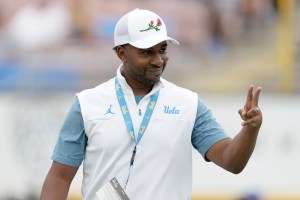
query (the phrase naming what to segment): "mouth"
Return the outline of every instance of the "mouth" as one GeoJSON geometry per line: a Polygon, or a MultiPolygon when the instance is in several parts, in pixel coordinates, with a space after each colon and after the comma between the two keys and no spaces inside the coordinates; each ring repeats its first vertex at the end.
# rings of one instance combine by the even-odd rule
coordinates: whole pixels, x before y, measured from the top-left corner
{"type": "Polygon", "coordinates": [[[163,67],[159,67],[161,68],[150,68],[146,70],[155,76],[160,76],[161,75],[163,71],[163,67]]]}

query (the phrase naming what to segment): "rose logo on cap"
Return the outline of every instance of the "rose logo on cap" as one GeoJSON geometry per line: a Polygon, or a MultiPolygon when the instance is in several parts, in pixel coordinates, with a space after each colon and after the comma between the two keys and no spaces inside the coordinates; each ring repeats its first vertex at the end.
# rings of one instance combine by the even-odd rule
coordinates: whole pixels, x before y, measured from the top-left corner
{"type": "Polygon", "coordinates": [[[154,22],[152,19],[151,21],[148,25],[150,26],[146,29],[142,30],[139,31],[142,32],[147,31],[153,29],[157,30],[155,31],[160,31],[159,26],[163,25],[162,24],[161,20],[158,18],[157,21],[156,25],[154,27],[154,22]]]}

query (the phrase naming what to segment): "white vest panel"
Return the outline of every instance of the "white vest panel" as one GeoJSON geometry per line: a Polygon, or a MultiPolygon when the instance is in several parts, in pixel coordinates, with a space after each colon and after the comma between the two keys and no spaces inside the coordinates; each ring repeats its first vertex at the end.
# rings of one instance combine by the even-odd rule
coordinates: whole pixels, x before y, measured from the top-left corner
{"type": "MultiPolygon", "coordinates": [[[[154,111],[147,128],[138,146],[134,164],[127,188],[126,192],[131,200],[191,200],[192,178],[192,153],[191,136],[195,121],[197,109],[198,98],[197,94],[182,88],[176,86],[168,81],[162,79],[156,90],[160,89],[160,93],[154,111]]],[[[131,156],[135,145],[134,141],[128,132],[116,95],[114,79],[112,79],[107,82],[100,85],[95,88],[87,90],[77,94],[80,103],[84,124],[85,130],[88,140],[83,166],[83,180],[82,189],[83,199],[90,200],[97,200],[96,193],[102,186],[115,176],[123,187],[127,178],[131,156]]],[[[121,85],[134,126],[135,132],[137,133],[148,103],[150,99],[150,94],[145,96],[137,106],[134,95],[127,84],[124,78],[118,73],[118,78],[121,85]],[[139,116],[139,109],[142,115],[143,116],[139,116]]]]}

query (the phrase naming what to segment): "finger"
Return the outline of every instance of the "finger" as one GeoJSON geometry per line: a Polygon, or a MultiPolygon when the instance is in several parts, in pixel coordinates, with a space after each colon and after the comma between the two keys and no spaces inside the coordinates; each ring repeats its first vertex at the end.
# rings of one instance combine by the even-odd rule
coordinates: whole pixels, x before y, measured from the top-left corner
{"type": "Polygon", "coordinates": [[[250,118],[251,118],[259,114],[260,113],[260,109],[258,107],[254,107],[252,108],[246,113],[245,117],[250,118]]]}
{"type": "Polygon", "coordinates": [[[248,89],[247,98],[246,100],[245,107],[249,109],[251,107],[253,99],[253,92],[254,86],[252,85],[250,85],[248,89]]]}
{"type": "Polygon", "coordinates": [[[251,118],[241,123],[242,126],[246,126],[251,125],[254,127],[257,127],[259,123],[258,124],[258,119],[256,118],[251,118]]]}
{"type": "Polygon", "coordinates": [[[253,99],[253,103],[252,106],[257,107],[258,107],[259,98],[260,92],[261,94],[262,89],[263,88],[260,87],[256,88],[256,89],[254,93],[253,99]]]}
{"type": "Polygon", "coordinates": [[[244,109],[239,109],[238,112],[241,118],[241,119],[245,120],[245,115],[246,113],[244,109]]]}
{"type": "Polygon", "coordinates": [[[250,125],[253,127],[258,127],[258,123],[251,123],[250,125]]]}

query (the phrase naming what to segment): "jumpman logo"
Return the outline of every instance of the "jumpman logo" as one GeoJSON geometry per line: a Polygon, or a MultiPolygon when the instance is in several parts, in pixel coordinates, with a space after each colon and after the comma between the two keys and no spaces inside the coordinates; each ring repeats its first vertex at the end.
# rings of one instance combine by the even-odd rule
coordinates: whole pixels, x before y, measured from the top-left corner
{"type": "Polygon", "coordinates": [[[114,115],[115,113],[111,111],[112,105],[109,106],[111,107],[109,107],[104,115],[109,114],[109,113],[114,115]]]}

